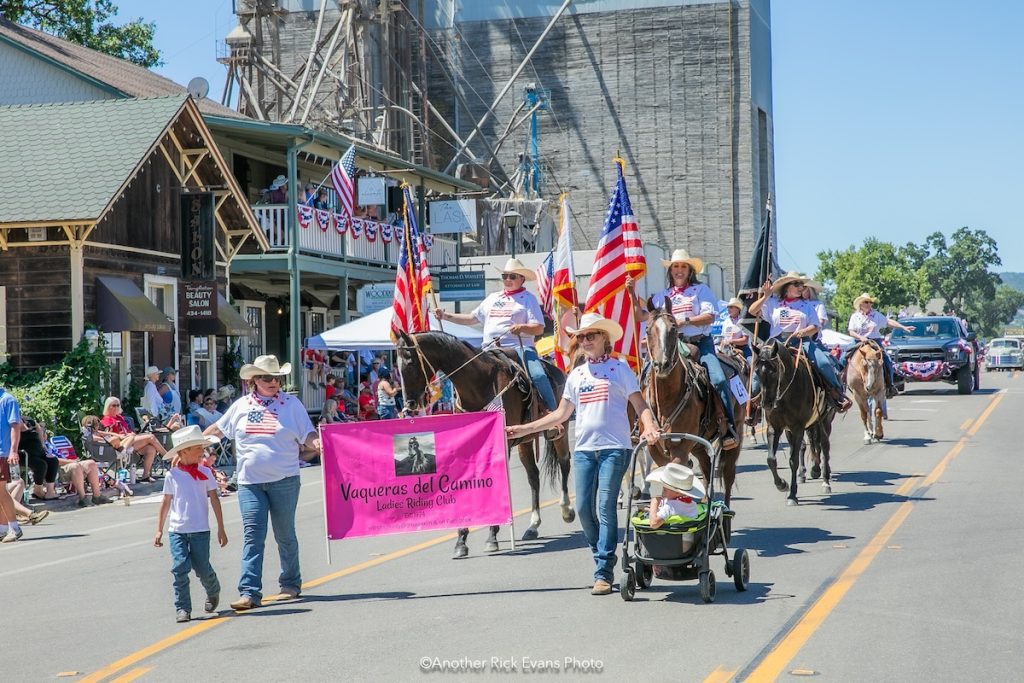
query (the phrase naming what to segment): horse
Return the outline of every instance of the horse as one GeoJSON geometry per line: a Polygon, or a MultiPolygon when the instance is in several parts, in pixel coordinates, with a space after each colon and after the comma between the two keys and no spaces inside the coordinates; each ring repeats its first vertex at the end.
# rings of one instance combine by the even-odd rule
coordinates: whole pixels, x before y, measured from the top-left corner
{"type": "Polygon", "coordinates": [[[869,444],[873,441],[880,441],[884,438],[883,419],[886,398],[884,352],[880,347],[873,343],[860,343],[848,357],[847,383],[859,407],[862,422],[865,428],[864,437],[864,444],[869,444]]]}
{"type": "MultiPolygon", "coordinates": [[[[678,332],[676,320],[670,309],[671,304],[667,296],[665,309],[648,306],[653,312],[647,327],[647,342],[651,367],[644,381],[644,396],[655,414],[655,419],[664,431],[692,433],[712,442],[721,435],[713,401],[715,389],[710,383],[705,369],[695,360],[680,357],[678,332]]],[[[722,453],[719,460],[718,472],[711,472],[711,457],[704,447],[689,441],[670,443],[661,442],[651,448],[652,458],[658,466],[672,462],[687,464],[691,453],[698,459],[706,483],[714,474],[722,478],[726,506],[731,502],[731,490],[735,480],[737,461],[742,448],[743,430],[739,428],[737,436],[738,446],[722,453]]],[[[733,398],[733,413],[737,424],[742,424],[745,407],[733,398]]]]}
{"type": "Polygon", "coordinates": [[[777,489],[784,493],[787,489],[786,483],[778,476],[776,454],[782,432],[785,431],[789,445],[791,478],[788,490],[787,505],[798,505],[797,484],[798,470],[805,432],[810,432],[812,455],[820,462],[818,466],[822,471],[824,492],[831,494],[830,441],[833,411],[829,409],[822,389],[816,385],[809,361],[801,354],[796,354],[778,339],[771,339],[763,344],[755,346],[755,358],[754,369],[761,385],[762,408],[767,422],[772,430],[769,455],[767,461],[777,489]]]}
{"type": "MultiPolygon", "coordinates": [[[[534,419],[528,402],[532,392],[525,369],[521,366],[516,351],[504,349],[479,350],[449,333],[431,331],[411,334],[400,332],[397,348],[397,363],[402,379],[406,404],[411,411],[420,408],[430,379],[438,371],[443,372],[453,384],[458,397],[458,405],[462,411],[480,411],[492,406],[499,400],[504,410],[506,425],[524,424],[534,419]]],[[[571,460],[567,431],[564,424],[560,430],[546,433],[547,443],[543,464],[546,478],[552,482],[561,474],[561,514],[564,521],[569,524],[575,520],[575,511],[569,499],[568,478],[571,460]]],[[[540,521],[540,469],[535,455],[534,436],[508,442],[510,447],[517,447],[520,460],[524,467],[531,490],[531,523],[522,536],[523,541],[537,540],[540,521]]],[[[560,396],[565,383],[565,375],[551,364],[545,364],[555,395],[560,396]]],[[[454,558],[462,558],[468,554],[467,541],[468,529],[458,529],[454,558]]],[[[487,552],[498,551],[497,526],[491,526],[485,546],[487,552]]],[[[532,401],[541,401],[536,395],[532,401]]]]}

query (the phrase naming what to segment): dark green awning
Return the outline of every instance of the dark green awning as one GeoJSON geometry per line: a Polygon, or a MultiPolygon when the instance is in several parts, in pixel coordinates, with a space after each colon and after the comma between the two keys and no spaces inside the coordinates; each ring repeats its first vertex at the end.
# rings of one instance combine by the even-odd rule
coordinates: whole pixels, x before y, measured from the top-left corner
{"type": "Polygon", "coordinates": [[[132,331],[151,332],[173,332],[172,322],[147,298],[134,282],[126,278],[105,276],[98,276],[96,292],[98,324],[104,332],[132,331]]]}

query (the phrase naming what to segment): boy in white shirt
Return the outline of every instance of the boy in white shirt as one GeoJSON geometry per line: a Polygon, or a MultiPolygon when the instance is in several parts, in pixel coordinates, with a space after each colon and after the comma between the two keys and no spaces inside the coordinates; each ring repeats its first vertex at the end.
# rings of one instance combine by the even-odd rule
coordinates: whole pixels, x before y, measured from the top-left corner
{"type": "Polygon", "coordinates": [[[663,525],[670,517],[676,516],[695,520],[698,516],[698,504],[706,495],[704,488],[691,469],[675,463],[670,463],[651,472],[645,480],[663,489],[660,493],[656,491],[650,506],[649,523],[651,529],[656,529],[663,525]]]}
{"type": "Polygon", "coordinates": [[[207,613],[215,612],[219,601],[220,583],[210,561],[210,530],[208,511],[212,505],[218,526],[218,543],[223,548],[228,541],[224,527],[215,474],[200,462],[208,445],[217,443],[216,437],[205,437],[198,426],[193,425],[179,429],[172,434],[172,447],[164,457],[172,459],[172,466],[164,480],[163,497],[158,515],[158,528],[154,538],[154,547],[162,547],[163,529],[170,511],[169,531],[176,616],[177,623],[189,622],[191,618],[191,601],[189,573],[194,569],[207,595],[204,608],[207,613]]]}

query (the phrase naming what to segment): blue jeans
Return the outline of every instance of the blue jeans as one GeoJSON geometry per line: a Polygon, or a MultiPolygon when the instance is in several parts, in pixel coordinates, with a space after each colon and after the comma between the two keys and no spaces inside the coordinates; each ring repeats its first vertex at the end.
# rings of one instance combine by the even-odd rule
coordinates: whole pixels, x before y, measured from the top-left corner
{"type": "MultiPolygon", "coordinates": [[[[844,391],[836,370],[835,361],[824,347],[812,339],[804,338],[799,341],[803,344],[804,353],[808,360],[819,372],[828,385],[840,393],[844,391]]],[[[789,344],[792,348],[798,344],[795,337],[789,344]]]]}
{"type": "Polygon", "coordinates": [[[628,466],[630,454],[629,449],[607,449],[596,451],[575,451],[573,458],[577,511],[585,537],[591,549],[595,563],[594,580],[602,579],[612,583],[616,558],[615,550],[619,540],[617,510],[617,500],[623,477],[628,466]]]}
{"type": "Polygon", "coordinates": [[[732,407],[732,394],[720,362],[717,357],[713,338],[709,335],[704,335],[697,345],[700,356],[699,361],[707,369],[710,382],[718,393],[729,425],[734,425],[734,419],[732,407]]]}
{"type": "Polygon", "coordinates": [[[557,405],[553,389],[545,372],[543,364],[533,347],[521,347],[517,351],[521,358],[534,385],[537,389],[548,410],[551,411],[555,409],[557,405]]]}
{"type": "Polygon", "coordinates": [[[175,609],[191,612],[192,608],[191,602],[189,573],[194,569],[208,597],[220,594],[220,584],[217,576],[210,563],[210,531],[186,533],[169,532],[169,545],[172,558],[172,568],[175,609]]]}
{"type": "Polygon", "coordinates": [[[258,601],[262,600],[262,574],[268,515],[272,525],[280,557],[281,571],[279,582],[281,588],[301,589],[301,578],[299,564],[299,550],[295,527],[295,517],[301,480],[298,475],[273,482],[258,484],[240,484],[238,493],[243,527],[243,545],[240,576],[238,588],[240,596],[248,596],[258,601]]]}
{"type": "Polygon", "coordinates": [[[377,414],[380,419],[393,419],[398,418],[397,405],[393,405],[387,406],[378,404],[377,409],[377,414]]]}

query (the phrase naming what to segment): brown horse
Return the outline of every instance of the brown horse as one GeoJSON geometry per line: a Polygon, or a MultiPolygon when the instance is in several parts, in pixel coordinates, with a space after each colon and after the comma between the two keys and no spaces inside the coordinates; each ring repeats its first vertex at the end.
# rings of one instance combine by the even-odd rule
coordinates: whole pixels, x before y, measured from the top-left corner
{"type": "MultiPolygon", "coordinates": [[[[647,341],[651,366],[644,383],[644,396],[654,412],[656,420],[663,431],[694,434],[712,442],[720,436],[720,429],[713,403],[715,389],[709,382],[706,370],[694,360],[680,357],[678,331],[675,318],[667,308],[671,304],[666,297],[666,309],[655,308],[647,327],[647,341]]],[[[721,454],[717,473],[711,472],[711,458],[704,447],[688,441],[672,442],[661,442],[651,448],[652,457],[657,465],[661,466],[669,462],[687,464],[691,453],[698,459],[706,483],[715,474],[722,478],[726,505],[731,501],[731,490],[736,476],[736,465],[742,446],[742,433],[738,433],[738,446],[721,454]]],[[[733,398],[733,411],[737,424],[742,424],[745,408],[733,398]]]]}
{"type": "Polygon", "coordinates": [[[873,441],[880,441],[884,438],[883,421],[886,400],[884,352],[877,344],[869,342],[861,342],[849,356],[847,374],[848,384],[859,407],[861,418],[865,428],[864,443],[869,444],[873,441]]]}
{"type": "MultiPolygon", "coordinates": [[[[438,371],[444,372],[454,385],[460,410],[469,412],[482,411],[500,400],[507,425],[519,425],[537,418],[533,407],[541,400],[533,394],[515,350],[499,349],[481,351],[451,335],[441,332],[426,332],[409,335],[401,333],[397,356],[407,406],[414,411],[422,406],[429,379],[438,371]]],[[[563,521],[570,523],[575,520],[575,512],[569,499],[568,478],[571,460],[567,431],[564,424],[561,431],[546,433],[547,443],[543,464],[546,476],[551,483],[561,474],[561,509],[563,521]]],[[[522,536],[523,540],[536,540],[540,523],[540,469],[535,454],[535,437],[531,435],[524,439],[509,441],[509,447],[518,447],[519,458],[526,472],[531,491],[532,510],[530,525],[522,536]]],[[[545,363],[555,396],[561,396],[566,376],[552,365],[545,363]]],[[[454,556],[460,559],[468,554],[466,542],[469,529],[460,529],[454,556]]],[[[489,553],[497,550],[497,526],[491,526],[485,548],[489,553]]]]}

